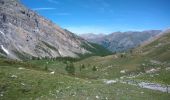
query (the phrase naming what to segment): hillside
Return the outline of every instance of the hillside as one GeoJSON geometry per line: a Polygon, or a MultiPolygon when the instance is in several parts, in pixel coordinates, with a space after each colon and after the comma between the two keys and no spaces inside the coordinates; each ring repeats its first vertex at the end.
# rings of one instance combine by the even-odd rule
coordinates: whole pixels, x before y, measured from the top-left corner
{"type": "Polygon", "coordinates": [[[22,60],[24,59],[41,58],[48,57],[46,58],[65,57],[77,57],[80,55],[89,54],[93,53],[82,47],[83,44],[86,44],[89,48],[91,47],[95,49],[92,45],[83,39],[74,34],[73,33],[63,29],[56,25],[52,22],[39,15],[35,12],[27,8],[23,5],[17,0],[1,0],[0,3],[0,54],[6,57],[14,59],[18,59],[22,60]]]}
{"type": "Polygon", "coordinates": [[[99,100],[111,100],[118,99],[122,100],[126,99],[135,100],[169,100],[170,96],[169,83],[170,85],[170,74],[169,49],[169,42],[170,32],[161,36],[157,39],[147,45],[138,48],[128,53],[116,53],[118,54],[103,57],[97,56],[90,57],[79,61],[72,61],[68,59],[60,59],[62,60],[54,59],[30,60],[25,62],[15,61],[3,58],[0,58],[0,95],[2,100],[13,99],[13,100],[32,99],[49,99],[53,100],[57,99],[72,100],[78,99],[85,100],[89,99],[90,100],[98,99],[99,100]],[[65,69],[71,65],[71,72],[65,69]],[[160,43],[162,44],[160,48],[154,49],[160,43]]]}
{"type": "MultiPolygon", "coordinates": [[[[106,77],[110,79],[111,78],[122,77],[122,75],[126,75],[129,77],[137,78],[137,79],[141,80],[141,79],[146,81],[155,82],[166,84],[170,84],[170,77],[169,73],[170,61],[170,36],[170,32],[165,32],[157,38],[155,39],[151,42],[134,49],[135,50],[130,51],[126,53],[118,53],[114,55],[103,57],[97,57],[99,56],[91,57],[76,63],[77,65],[84,64],[85,64],[85,66],[91,65],[89,66],[95,66],[99,69],[100,69],[96,74],[97,77],[101,78],[106,77]],[[123,74],[119,73],[124,70],[123,74]]],[[[82,75],[87,75],[92,72],[88,71],[85,71],[87,72],[82,75]]]]}
{"type": "Polygon", "coordinates": [[[152,41],[148,43],[144,45],[143,45],[135,50],[137,51],[135,52],[140,52],[141,54],[141,56],[147,56],[156,60],[160,61],[165,62],[170,60],[170,54],[169,56],[170,52],[170,32],[168,31],[166,31],[158,37],[157,36],[155,40],[153,37],[153,41],[151,40],[152,41]]]}

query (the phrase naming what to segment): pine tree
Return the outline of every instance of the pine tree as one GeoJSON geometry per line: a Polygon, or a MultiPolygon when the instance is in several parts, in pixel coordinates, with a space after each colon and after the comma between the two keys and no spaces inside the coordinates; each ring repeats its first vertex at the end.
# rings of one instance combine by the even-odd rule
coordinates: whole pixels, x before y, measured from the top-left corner
{"type": "Polygon", "coordinates": [[[83,68],[81,69],[85,69],[85,65],[83,63],[81,67],[83,68]]]}
{"type": "Polygon", "coordinates": [[[69,63],[71,64],[67,64],[65,70],[70,74],[74,75],[75,73],[75,68],[73,63],[69,63]]]}
{"type": "Polygon", "coordinates": [[[97,67],[95,66],[93,66],[92,70],[95,71],[97,71],[97,67]]]}

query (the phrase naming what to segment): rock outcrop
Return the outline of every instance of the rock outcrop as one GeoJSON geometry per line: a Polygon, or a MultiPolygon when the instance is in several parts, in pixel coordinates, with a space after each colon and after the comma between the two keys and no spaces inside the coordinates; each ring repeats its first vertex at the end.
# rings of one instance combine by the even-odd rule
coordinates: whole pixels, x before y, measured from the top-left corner
{"type": "Polygon", "coordinates": [[[17,0],[0,0],[0,54],[7,57],[14,59],[18,59],[36,57],[47,57],[51,58],[56,57],[75,57],[79,56],[76,54],[81,54],[90,53],[89,51],[82,47],[80,46],[85,43],[87,44],[89,43],[79,37],[70,32],[63,29],[56,25],[52,22],[39,15],[35,12],[27,8],[23,5],[17,0]]]}

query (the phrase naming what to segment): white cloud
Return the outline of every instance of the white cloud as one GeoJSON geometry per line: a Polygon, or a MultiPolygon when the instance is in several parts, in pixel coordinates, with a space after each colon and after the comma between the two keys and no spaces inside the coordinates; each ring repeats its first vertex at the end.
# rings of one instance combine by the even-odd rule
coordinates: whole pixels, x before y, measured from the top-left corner
{"type": "Polygon", "coordinates": [[[32,9],[38,11],[41,10],[55,10],[57,8],[49,8],[46,7],[42,8],[34,8],[32,9]]]}

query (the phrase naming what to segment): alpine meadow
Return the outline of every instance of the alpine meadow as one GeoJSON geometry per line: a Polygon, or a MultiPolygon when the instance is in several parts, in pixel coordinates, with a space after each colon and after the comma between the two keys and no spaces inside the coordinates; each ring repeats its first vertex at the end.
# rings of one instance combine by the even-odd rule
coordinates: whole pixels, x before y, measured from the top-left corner
{"type": "Polygon", "coordinates": [[[95,0],[0,0],[0,100],[169,100],[170,98],[170,16],[170,0],[95,0]]]}

